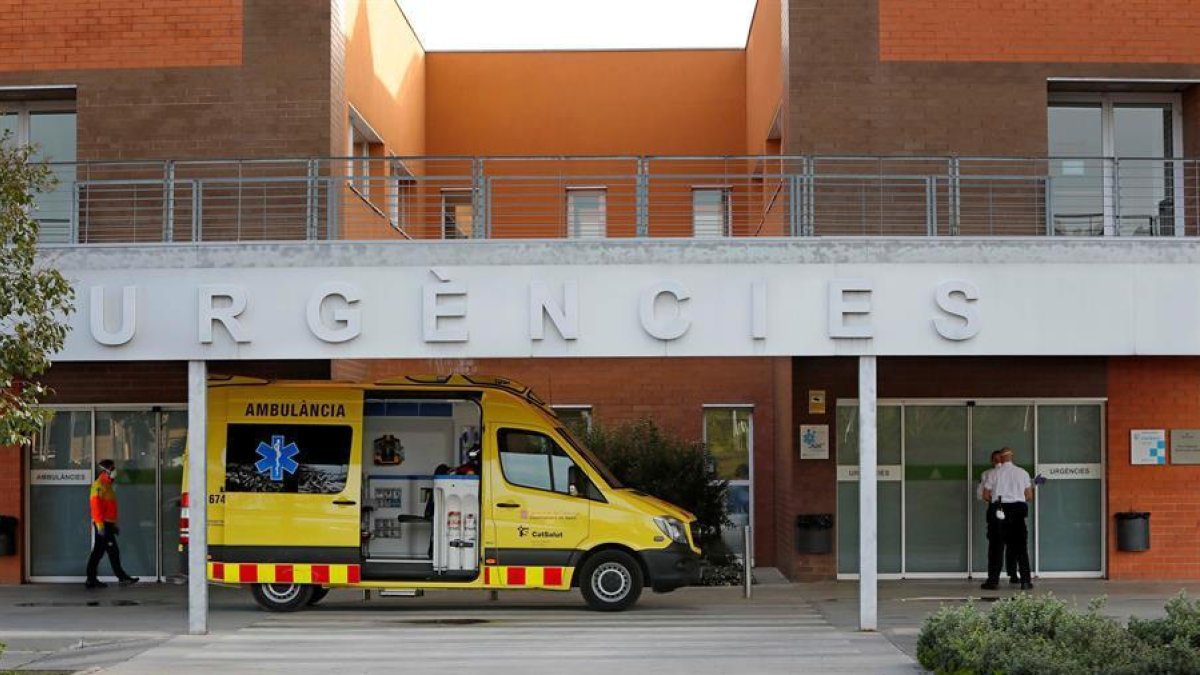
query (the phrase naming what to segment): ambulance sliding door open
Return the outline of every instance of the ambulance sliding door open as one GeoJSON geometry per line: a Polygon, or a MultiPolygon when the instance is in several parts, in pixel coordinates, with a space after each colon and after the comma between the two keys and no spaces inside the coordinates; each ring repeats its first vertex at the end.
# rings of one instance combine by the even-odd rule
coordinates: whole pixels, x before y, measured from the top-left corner
{"type": "Polygon", "coordinates": [[[481,411],[477,401],[456,399],[385,398],[385,393],[368,393],[364,406],[362,532],[363,578],[376,580],[473,579],[478,573],[480,524],[478,464],[471,464],[471,451],[480,445],[481,411]],[[476,475],[457,475],[452,472],[474,469],[476,475]]]}

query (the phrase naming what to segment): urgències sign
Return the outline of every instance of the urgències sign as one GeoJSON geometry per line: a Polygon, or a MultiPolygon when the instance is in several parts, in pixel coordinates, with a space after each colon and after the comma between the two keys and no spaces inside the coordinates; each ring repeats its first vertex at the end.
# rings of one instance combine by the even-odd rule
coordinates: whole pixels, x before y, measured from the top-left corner
{"type": "Polygon", "coordinates": [[[630,265],[298,268],[98,270],[66,272],[76,285],[79,309],[72,317],[73,329],[58,360],[100,360],[580,356],[957,355],[1200,354],[1197,281],[1169,266],[1083,265],[939,265],[935,264],[813,265],[691,265],[630,265]]]}

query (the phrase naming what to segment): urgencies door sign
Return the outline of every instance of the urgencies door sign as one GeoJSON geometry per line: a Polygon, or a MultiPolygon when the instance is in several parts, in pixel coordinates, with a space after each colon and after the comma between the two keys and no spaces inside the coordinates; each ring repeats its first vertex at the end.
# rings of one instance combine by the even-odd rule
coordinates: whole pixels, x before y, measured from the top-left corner
{"type": "Polygon", "coordinates": [[[719,356],[1019,354],[1122,354],[1162,339],[1148,321],[1160,314],[1182,331],[1179,312],[1133,306],[1155,295],[1141,292],[1139,284],[1158,283],[1103,269],[1105,265],[1082,266],[1066,275],[1061,267],[1004,265],[774,265],[475,266],[447,268],[266,268],[65,272],[75,283],[81,307],[71,318],[73,329],[59,360],[342,358],[584,356],[719,356]]]}

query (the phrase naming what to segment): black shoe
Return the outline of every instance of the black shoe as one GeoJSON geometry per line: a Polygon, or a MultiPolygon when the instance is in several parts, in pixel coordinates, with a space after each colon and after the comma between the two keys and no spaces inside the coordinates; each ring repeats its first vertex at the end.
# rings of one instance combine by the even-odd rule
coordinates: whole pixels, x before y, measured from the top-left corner
{"type": "Polygon", "coordinates": [[[1020,589],[1024,591],[1033,589],[1033,584],[1030,582],[1022,582],[1020,585],[1020,589]]]}
{"type": "Polygon", "coordinates": [[[93,589],[97,589],[106,588],[108,585],[98,580],[87,580],[85,583],[85,588],[90,590],[93,589]]]}
{"type": "Polygon", "coordinates": [[[128,576],[123,578],[119,579],[119,584],[122,586],[128,586],[136,583],[141,579],[137,577],[128,576]]]}
{"type": "Polygon", "coordinates": [[[1017,577],[1009,577],[1009,583],[1012,584],[1016,584],[1020,583],[1020,579],[1017,577]]]}
{"type": "Polygon", "coordinates": [[[998,590],[999,586],[998,582],[994,581],[988,581],[980,585],[981,590],[998,590]]]}

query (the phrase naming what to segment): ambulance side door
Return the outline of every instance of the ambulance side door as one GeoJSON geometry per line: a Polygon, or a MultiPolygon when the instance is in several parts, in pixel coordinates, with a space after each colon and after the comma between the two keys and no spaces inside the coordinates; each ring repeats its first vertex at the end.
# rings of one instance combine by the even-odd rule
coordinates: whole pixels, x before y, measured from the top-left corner
{"type": "MultiPolygon", "coordinates": [[[[302,405],[284,392],[269,392],[265,409],[263,401],[233,402],[225,434],[225,547],[280,547],[275,554],[308,559],[358,561],[360,549],[361,453],[361,396],[356,400],[339,392],[325,392],[314,402],[312,392],[302,404],[313,406],[303,411],[332,413],[305,417],[237,414],[242,410],[275,413],[281,405],[302,405]]],[[[288,413],[302,410],[297,407],[290,407],[288,413]]]]}
{"type": "Polygon", "coordinates": [[[497,564],[508,566],[558,566],[568,564],[571,554],[585,543],[589,535],[591,501],[585,496],[572,495],[568,482],[574,462],[559,442],[542,430],[502,424],[494,431],[499,463],[492,464],[500,469],[491,473],[487,507],[495,535],[497,564]]]}

